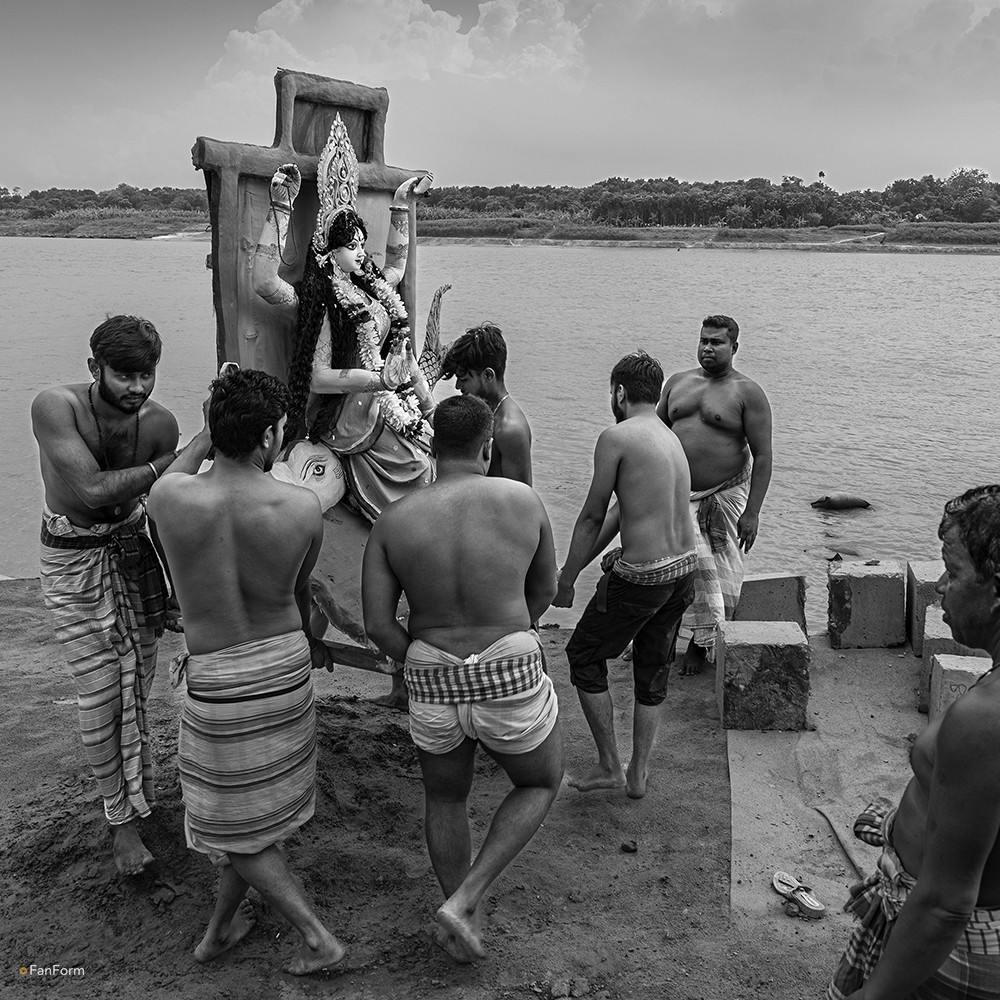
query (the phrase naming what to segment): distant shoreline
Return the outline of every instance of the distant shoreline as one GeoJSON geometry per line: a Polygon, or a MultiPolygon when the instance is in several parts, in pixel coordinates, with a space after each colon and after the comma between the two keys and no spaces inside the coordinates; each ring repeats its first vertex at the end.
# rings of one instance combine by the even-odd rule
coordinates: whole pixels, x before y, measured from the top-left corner
{"type": "MultiPolygon", "coordinates": [[[[880,242],[886,234],[876,233],[844,238],[843,232],[820,230],[738,230],[738,239],[725,239],[726,230],[696,229],[688,236],[673,229],[669,236],[642,237],[630,229],[628,237],[594,236],[594,227],[587,227],[588,238],[567,235],[558,237],[538,236],[515,237],[484,235],[450,235],[438,232],[418,236],[418,245],[616,247],[672,249],[817,251],[826,253],[959,254],[1000,255],[1000,244],[928,243],[880,242]],[[801,234],[802,239],[789,238],[801,234]]],[[[205,217],[171,213],[158,216],[136,213],[116,218],[81,221],[69,218],[5,219],[0,214],[0,237],[91,239],[161,239],[211,242],[211,233],[205,217]]],[[[433,229],[442,230],[441,220],[433,220],[433,229]]]]}
{"type": "Polygon", "coordinates": [[[854,242],[841,243],[750,241],[729,242],[713,240],[685,241],[674,240],[608,239],[574,239],[526,238],[513,240],[499,237],[470,237],[418,236],[418,245],[564,246],[587,247],[624,247],[674,249],[745,250],[815,251],[833,253],[931,253],[1000,254],[1000,245],[959,245],[885,244],[854,242]]]}

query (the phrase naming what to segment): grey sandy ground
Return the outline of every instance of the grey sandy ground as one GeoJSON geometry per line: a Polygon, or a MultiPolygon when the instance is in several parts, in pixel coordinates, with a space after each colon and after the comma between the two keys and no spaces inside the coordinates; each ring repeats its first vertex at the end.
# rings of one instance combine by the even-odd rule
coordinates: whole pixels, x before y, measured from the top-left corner
{"type": "MultiPolygon", "coordinates": [[[[620,792],[579,793],[564,788],[540,832],[489,894],[488,958],[474,967],[456,968],[423,934],[440,898],[422,846],[420,777],[401,715],[372,707],[366,699],[385,691],[386,679],[347,669],[319,677],[320,767],[317,817],[288,847],[295,868],[306,880],[328,921],[349,943],[346,970],[327,982],[294,982],[279,972],[295,938],[267,912],[247,940],[209,966],[197,966],[191,954],[209,914],[215,885],[210,866],[184,849],[175,759],[177,697],[166,682],[168,657],[180,647],[176,637],[166,639],[151,703],[161,801],[151,834],[161,869],[145,883],[124,883],[113,872],[91,782],[80,752],[73,692],[33,581],[0,581],[0,779],[11,792],[0,799],[1,876],[11,890],[0,903],[0,922],[11,931],[1,951],[0,988],[23,962],[67,959],[87,965],[86,982],[60,982],[60,995],[98,997],[280,996],[286,1000],[334,992],[352,1000],[391,996],[517,1000],[560,995],[564,986],[597,1000],[635,996],[727,1000],[767,993],[789,998],[820,996],[847,933],[847,920],[838,909],[855,872],[820,807],[864,865],[874,852],[849,842],[852,817],[875,794],[896,795],[906,775],[907,736],[925,721],[912,710],[919,661],[904,651],[832,651],[823,639],[813,639],[811,714],[817,730],[805,733],[723,733],[716,715],[712,677],[672,678],[649,794],[637,803],[620,792]],[[787,917],[769,882],[776,867],[800,876],[828,906],[828,916],[814,923],[787,917]]],[[[565,631],[550,630],[542,637],[561,702],[569,769],[589,765],[594,750],[566,674],[565,631]]],[[[482,761],[470,805],[475,842],[479,842],[507,783],[493,765],[482,761]]],[[[611,683],[623,756],[628,759],[631,686],[629,666],[611,664],[611,683]]]]}

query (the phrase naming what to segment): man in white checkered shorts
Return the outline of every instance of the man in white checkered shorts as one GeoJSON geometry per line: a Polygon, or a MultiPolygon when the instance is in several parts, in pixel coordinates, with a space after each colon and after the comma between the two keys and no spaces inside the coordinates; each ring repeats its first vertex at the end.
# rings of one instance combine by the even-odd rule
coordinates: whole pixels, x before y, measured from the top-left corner
{"type": "Polygon", "coordinates": [[[556,568],[551,528],[541,501],[530,487],[518,481],[487,476],[492,452],[493,415],[483,400],[468,394],[443,400],[434,413],[435,482],[386,507],[371,533],[363,563],[363,603],[367,634],[391,659],[405,662],[411,735],[417,747],[425,787],[427,844],[431,860],[446,899],[436,913],[435,941],[457,962],[472,962],[484,956],[482,898],[490,884],[532,838],[554,801],[564,773],[556,694],[543,668],[537,634],[530,629],[556,593],[556,568]],[[479,742],[507,773],[514,786],[499,807],[478,855],[473,862],[466,800],[472,785],[476,747],[479,742]],[[404,592],[411,612],[406,627],[397,620],[398,602],[404,592]]]}

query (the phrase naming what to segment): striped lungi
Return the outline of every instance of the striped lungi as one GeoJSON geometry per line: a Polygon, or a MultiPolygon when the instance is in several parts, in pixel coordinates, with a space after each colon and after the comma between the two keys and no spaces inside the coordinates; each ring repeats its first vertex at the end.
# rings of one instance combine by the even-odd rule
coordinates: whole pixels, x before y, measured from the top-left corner
{"type": "Polygon", "coordinates": [[[315,805],[316,727],[309,643],[301,629],[284,634],[247,642],[210,653],[187,656],[185,665],[186,691],[181,718],[178,757],[185,812],[185,829],[188,847],[210,856],[215,863],[226,863],[226,852],[254,854],[286,838],[312,817],[315,805]]]}
{"type": "Polygon", "coordinates": [[[707,651],[710,660],[714,660],[715,641],[722,623],[732,618],[740,596],[744,575],[743,556],[739,547],[737,524],[747,504],[752,466],[748,461],[738,474],[713,489],[690,493],[690,513],[695,533],[697,560],[694,579],[694,598],[683,619],[684,635],[690,630],[693,642],[707,651]]]}
{"type": "Polygon", "coordinates": [[[154,800],[153,774],[146,719],[146,703],[155,673],[158,637],[164,629],[165,581],[150,540],[144,532],[145,508],[138,503],[124,522],[81,528],[46,508],[43,513],[41,541],[40,580],[46,607],[52,612],[56,638],[62,645],[76,685],[80,726],[85,752],[104,801],[105,815],[111,825],[120,825],[150,813],[154,800]]]}

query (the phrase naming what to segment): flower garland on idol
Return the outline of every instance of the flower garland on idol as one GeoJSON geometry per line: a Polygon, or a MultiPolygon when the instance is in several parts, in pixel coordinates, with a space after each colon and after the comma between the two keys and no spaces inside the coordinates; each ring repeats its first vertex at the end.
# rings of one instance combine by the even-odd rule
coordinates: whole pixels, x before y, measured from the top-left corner
{"type": "MultiPolygon", "coordinates": [[[[378,325],[361,291],[330,258],[333,288],[336,299],[357,329],[357,343],[360,366],[379,375],[385,365],[381,355],[378,325]]],[[[418,396],[408,382],[393,390],[378,390],[374,393],[381,416],[385,423],[398,433],[410,439],[432,432],[420,409],[418,396]]],[[[377,300],[386,311],[390,319],[389,352],[394,353],[410,336],[407,313],[402,299],[383,276],[375,272],[370,257],[365,257],[364,278],[377,300]]]]}

